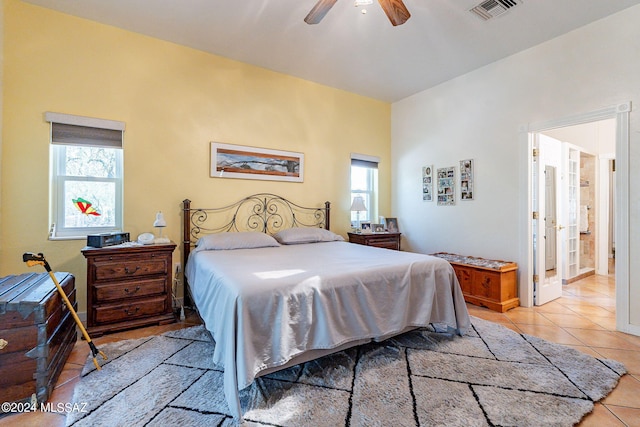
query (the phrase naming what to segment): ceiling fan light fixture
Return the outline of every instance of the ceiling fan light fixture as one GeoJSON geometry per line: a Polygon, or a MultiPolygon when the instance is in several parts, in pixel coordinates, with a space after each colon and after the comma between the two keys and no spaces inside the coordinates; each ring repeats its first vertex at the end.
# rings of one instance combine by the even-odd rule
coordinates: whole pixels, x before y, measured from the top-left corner
{"type": "MultiPolygon", "coordinates": [[[[411,16],[410,12],[407,9],[402,0],[378,0],[378,2],[384,11],[392,25],[396,26],[404,24],[411,16]]],[[[308,14],[304,19],[305,23],[312,25],[320,22],[337,1],[338,0],[318,0],[317,2],[308,14]]],[[[373,3],[373,0],[354,0],[355,7],[369,5],[373,3]]],[[[499,0],[502,1],[515,1],[513,0],[499,0]]],[[[361,13],[366,13],[364,8],[361,13]]]]}

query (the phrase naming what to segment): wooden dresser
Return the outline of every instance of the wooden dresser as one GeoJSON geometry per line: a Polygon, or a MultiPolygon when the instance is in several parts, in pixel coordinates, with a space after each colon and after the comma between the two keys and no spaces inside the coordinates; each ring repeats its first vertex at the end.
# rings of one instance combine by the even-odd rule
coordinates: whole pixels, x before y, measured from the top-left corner
{"type": "Polygon", "coordinates": [[[170,323],[175,321],[172,305],[172,254],[176,246],[174,242],[167,244],[135,245],[128,244],[101,248],[86,247],[81,251],[87,260],[87,330],[92,337],[108,332],[154,324],[170,323]]]}
{"type": "Polygon", "coordinates": [[[431,255],[445,259],[450,262],[454,269],[466,301],[473,304],[483,306],[495,311],[504,312],[519,305],[519,299],[517,295],[517,263],[466,256],[440,252],[431,255]]]}
{"type": "Polygon", "coordinates": [[[396,250],[400,250],[401,233],[383,232],[385,233],[348,233],[349,242],[364,245],[396,250]]]}
{"type": "MultiPolygon", "coordinates": [[[[34,394],[38,403],[46,402],[50,396],[58,378],[77,339],[76,325],[74,319],[59,293],[48,273],[34,274],[36,273],[0,277],[0,339],[4,340],[0,350],[0,402],[30,402],[34,394]]],[[[56,272],[55,276],[73,306],[77,309],[75,279],[70,273],[56,272]]]]}

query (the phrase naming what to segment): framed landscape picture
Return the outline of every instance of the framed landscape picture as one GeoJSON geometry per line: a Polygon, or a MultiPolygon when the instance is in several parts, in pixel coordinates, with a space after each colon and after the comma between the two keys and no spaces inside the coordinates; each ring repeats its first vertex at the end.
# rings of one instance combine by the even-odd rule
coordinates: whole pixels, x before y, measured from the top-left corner
{"type": "Polygon", "coordinates": [[[218,178],[233,178],[298,182],[303,182],[304,166],[304,154],[296,152],[250,147],[211,142],[211,157],[210,176],[218,178]]]}

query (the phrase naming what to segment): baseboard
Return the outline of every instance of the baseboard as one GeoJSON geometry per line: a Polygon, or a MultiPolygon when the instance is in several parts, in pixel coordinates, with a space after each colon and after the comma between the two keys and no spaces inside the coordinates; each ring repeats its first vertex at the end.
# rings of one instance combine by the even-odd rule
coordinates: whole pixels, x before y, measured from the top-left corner
{"type": "Polygon", "coordinates": [[[577,275],[569,279],[563,279],[562,282],[564,285],[572,283],[590,276],[595,275],[595,270],[590,270],[583,273],[577,275]]]}

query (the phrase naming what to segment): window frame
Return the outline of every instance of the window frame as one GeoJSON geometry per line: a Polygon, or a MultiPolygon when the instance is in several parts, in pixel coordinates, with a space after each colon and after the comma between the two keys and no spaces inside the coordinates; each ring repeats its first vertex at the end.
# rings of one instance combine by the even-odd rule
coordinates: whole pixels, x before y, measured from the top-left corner
{"type": "Polygon", "coordinates": [[[65,240],[84,239],[90,234],[98,234],[112,232],[119,232],[123,230],[124,167],[123,142],[124,123],[108,120],[48,112],[45,116],[46,121],[50,122],[50,197],[49,216],[51,227],[49,231],[49,240],[65,240]],[[65,184],[69,181],[98,182],[115,183],[115,224],[111,227],[64,227],[65,205],[65,184]],[[115,150],[116,172],[116,177],[70,176],[66,174],[66,151],[68,146],[83,147],[101,147],[115,150]],[[83,128],[81,137],[74,135],[67,139],[54,136],[54,128],[56,124],[71,125],[83,128]],[[100,135],[106,128],[110,134],[109,139],[104,139],[104,135],[100,135]]]}
{"type": "MultiPolygon", "coordinates": [[[[350,178],[350,197],[351,201],[350,206],[355,196],[359,195],[363,196],[365,206],[367,210],[365,216],[361,211],[360,216],[360,222],[366,222],[377,223],[378,213],[378,177],[379,157],[355,153],[351,153],[350,178]],[[368,170],[366,180],[366,189],[354,189],[353,176],[353,167],[363,168],[368,170]]],[[[354,213],[350,211],[350,223],[353,225],[356,220],[353,217],[354,213]]]]}

